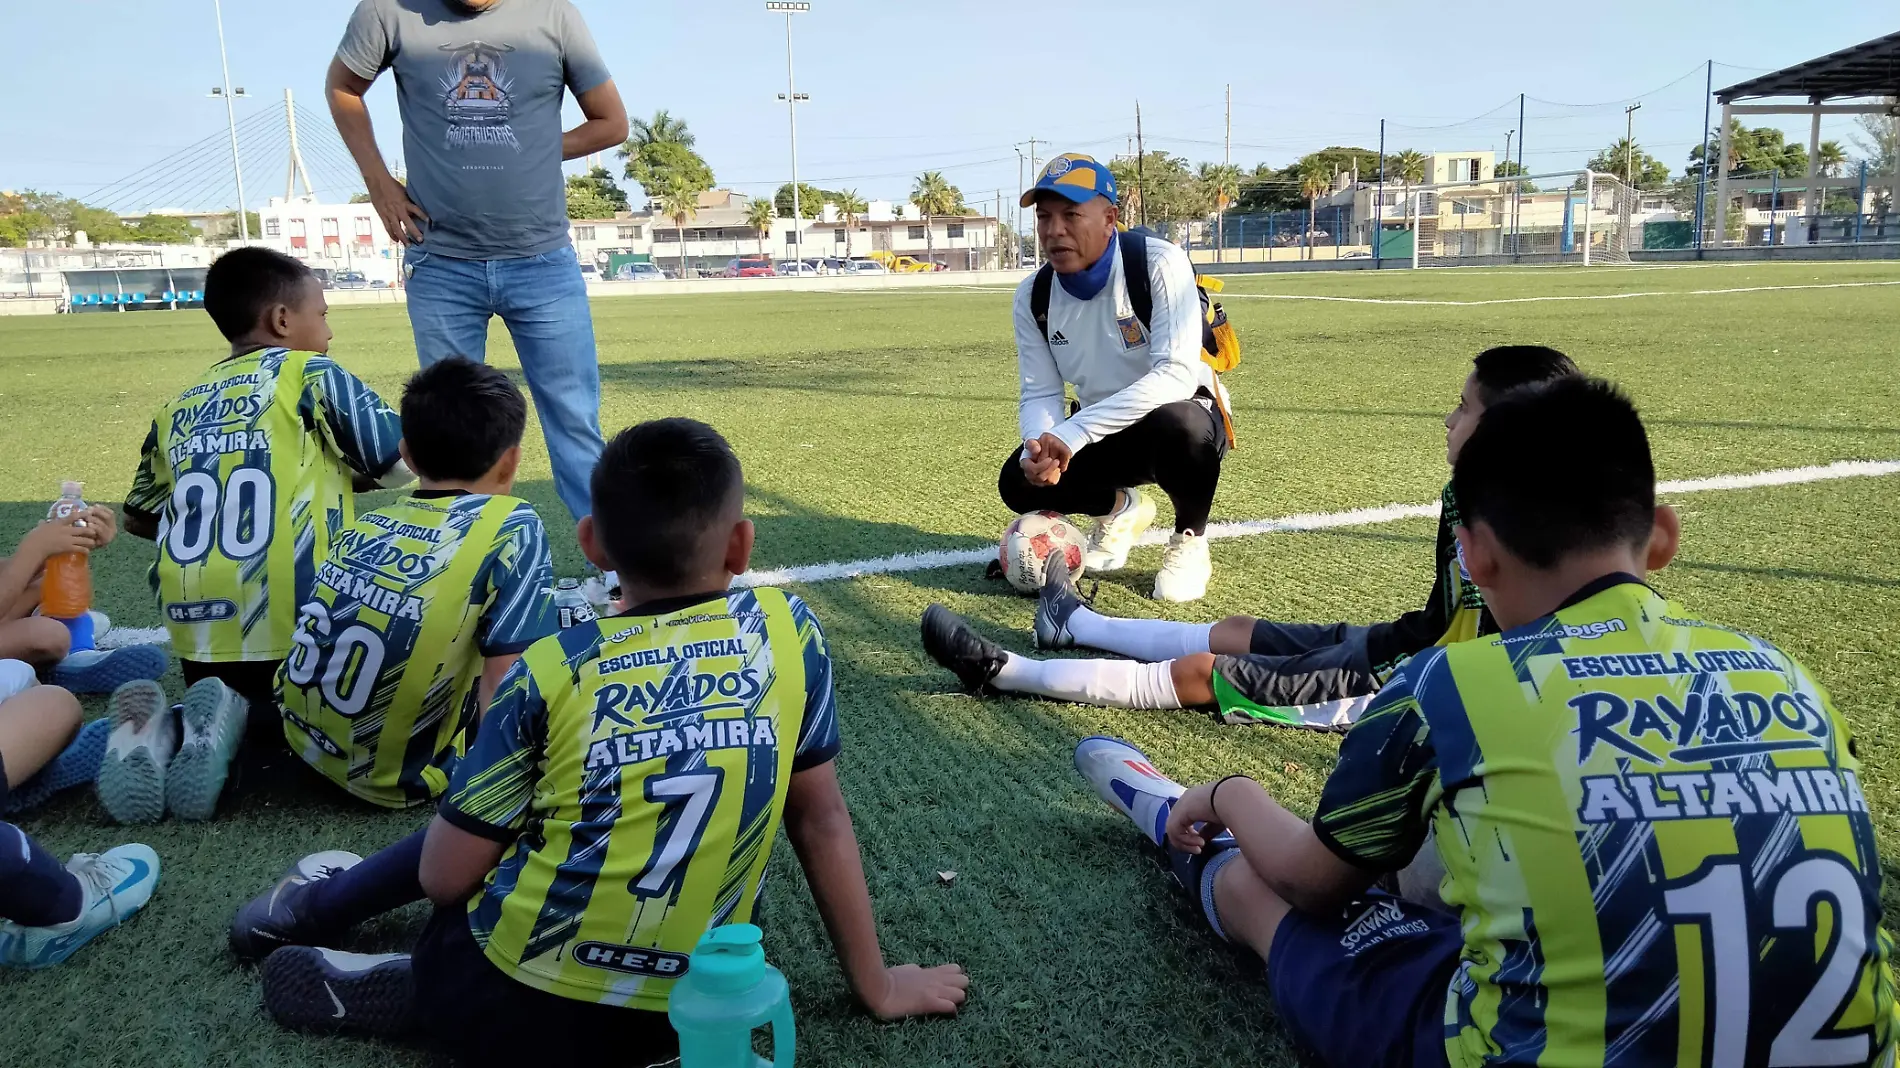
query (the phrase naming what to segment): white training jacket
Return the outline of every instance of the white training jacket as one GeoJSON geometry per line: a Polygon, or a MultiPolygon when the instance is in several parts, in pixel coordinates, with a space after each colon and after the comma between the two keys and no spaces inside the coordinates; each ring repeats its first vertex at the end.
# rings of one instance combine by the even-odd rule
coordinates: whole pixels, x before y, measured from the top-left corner
{"type": "Polygon", "coordinates": [[[1201,358],[1202,311],[1188,254],[1169,242],[1148,236],[1148,267],[1153,306],[1151,329],[1144,332],[1129,303],[1118,240],[1108,247],[1113,260],[1107,284],[1094,298],[1084,301],[1072,297],[1056,278],[1051,283],[1047,341],[1030,310],[1034,274],[1020,283],[1014,299],[1014,322],[1021,384],[1019,426],[1024,441],[1051,432],[1075,452],[1135,423],[1160,406],[1191,398],[1198,388],[1218,389],[1212,370],[1201,358]],[[1064,384],[1073,385],[1082,409],[1066,418],[1064,384]]]}

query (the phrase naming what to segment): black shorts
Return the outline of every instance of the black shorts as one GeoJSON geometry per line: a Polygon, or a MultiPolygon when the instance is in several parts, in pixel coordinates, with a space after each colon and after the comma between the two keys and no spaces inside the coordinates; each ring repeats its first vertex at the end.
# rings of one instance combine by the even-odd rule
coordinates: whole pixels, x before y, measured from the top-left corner
{"type": "Polygon", "coordinates": [[[1255,624],[1247,655],[1216,654],[1212,683],[1220,718],[1231,724],[1273,724],[1320,729],[1343,729],[1353,722],[1380,686],[1370,663],[1366,639],[1369,628],[1350,624],[1285,624],[1259,619],[1255,624]]]}
{"type": "Polygon", "coordinates": [[[490,961],[473,939],[465,906],[435,909],[411,955],[416,997],[415,1025],[418,1036],[463,1064],[517,1067],[556,1060],[640,1068],[677,1063],[678,1039],[664,1013],[575,1000],[530,987],[511,978],[490,961]]]}

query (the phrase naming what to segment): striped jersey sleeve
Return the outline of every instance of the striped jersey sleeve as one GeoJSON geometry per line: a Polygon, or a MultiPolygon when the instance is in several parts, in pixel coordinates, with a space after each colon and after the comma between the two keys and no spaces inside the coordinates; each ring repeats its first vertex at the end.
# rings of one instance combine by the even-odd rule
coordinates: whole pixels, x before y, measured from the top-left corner
{"type": "Polygon", "coordinates": [[[1438,775],[1438,761],[1432,746],[1429,727],[1415,691],[1434,670],[1443,670],[1443,656],[1435,650],[1409,663],[1389,680],[1341,744],[1338,760],[1324,787],[1312,824],[1319,839],[1342,860],[1361,868],[1384,871],[1400,869],[1412,860],[1430,828],[1430,814],[1425,802],[1438,775]]]}
{"type": "Polygon", "coordinates": [[[171,495],[172,471],[159,443],[159,423],[154,421],[142,445],[140,460],[124,503],[127,508],[150,515],[160,515],[171,495]]]}
{"type": "Polygon", "coordinates": [[[546,530],[533,506],[523,501],[502,523],[489,559],[487,582],[494,594],[478,628],[478,648],[485,658],[520,653],[538,640],[559,630],[552,600],[553,572],[546,530]]]}
{"type": "Polygon", "coordinates": [[[474,743],[459,764],[439,813],[446,821],[470,833],[498,841],[512,841],[526,824],[529,808],[539,776],[547,739],[547,706],[525,661],[517,661],[502,678],[490,707],[481,722],[474,743]]]}
{"type": "Polygon", "coordinates": [[[835,759],[841,749],[832,666],[827,639],[814,613],[806,602],[794,595],[787,595],[787,603],[799,631],[805,681],[805,711],[793,760],[793,772],[820,766],[835,759]]]}
{"type": "Polygon", "coordinates": [[[299,410],[329,448],[353,470],[367,477],[380,477],[397,462],[401,432],[400,417],[371,388],[328,356],[314,355],[305,364],[304,391],[299,410]]]}

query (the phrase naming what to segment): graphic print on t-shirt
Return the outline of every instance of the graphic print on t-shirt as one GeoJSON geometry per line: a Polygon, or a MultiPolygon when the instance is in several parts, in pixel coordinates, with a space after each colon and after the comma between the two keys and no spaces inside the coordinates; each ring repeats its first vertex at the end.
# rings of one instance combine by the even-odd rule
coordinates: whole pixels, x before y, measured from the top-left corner
{"type": "Polygon", "coordinates": [[[441,80],[447,119],[446,146],[452,149],[505,145],[520,153],[521,147],[508,120],[511,109],[510,91],[513,83],[503,60],[504,55],[514,51],[513,46],[489,44],[475,39],[465,44],[440,46],[451,58],[441,80]]]}

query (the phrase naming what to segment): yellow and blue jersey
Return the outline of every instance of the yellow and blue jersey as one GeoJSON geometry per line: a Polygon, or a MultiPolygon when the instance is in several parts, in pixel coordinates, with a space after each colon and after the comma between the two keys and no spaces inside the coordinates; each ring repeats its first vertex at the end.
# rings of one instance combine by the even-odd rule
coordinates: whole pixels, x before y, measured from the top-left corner
{"type": "Polygon", "coordinates": [[[327,555],[331,537],[353,519],[352,480],[382,476],[398,461],[400,418],[370,388],[324,354],[268,347],[219,361],[159,412],[146,439],[125,507],[158,518],[158,553],[150,576],[175,652],[181,659],[203,662],[268,661],[287,655],[298,606],[311,590],[317,563],[327,555]]]}
{"type": "Polygon", "coordinates": [[[1461,523],[1452,485],[1447,483],[1442,492],[1435,546],[1434,583],[1423,608],[1406,613],[1395,620],[1372,625],[1367,632],[1367,650],[1376,678],[1385,679],[1402,663],[1426,648],[1468,640],[1498,630],[1485,606],[1482,594],[1465,569],[1454,529],[1461,523]]]}
{"type": "Polygon", "coordinates": [[[1369,869],[1394,870],[1408,862],[1431,826],[1446,872],[1441,895],[1460,915],[1464,948],[1446,994],[1445,1037],[1450,1065],[1793,1065],[1893,1063],[1896,1020],[1888,936],[1881,930],[1880,862],[1850,734],[1823,691],[1791,657],[1766,641],[1703,621],[1667,601],[1632,576],[1616,575],[1592,583],[1553,614],[1500,635],[1426,651],[1399,670],[1346,738],[1313,822],[1320,839],[1344,860],[1369,869]]]}
{"type": "Polygon", "coordinates": [[[313,595],[300,609],[291,653],[278,673],[277,686],[287,742],[307,763],[357,797],[391,808],[426,802],[442,794],[466,745],[468,731],[476,716],[476,686],[486,658],[516,654],[557,630],[552,603],[552,566],[545,530],[532,505],[514,497],[444,490],[416,492],[360,517],[335,535],[330,555],[318,566],[313,595]]]}
{"type": "Polygon", "coordinates": [[[770,587],[672,599],[576,626],[532,645],[504,679],[439,811],[444,820],[509,847],[469,905],[469,928],[491,962],[523,984],[572,999],[662,1011],[699,938],[712,926],[749,921],[792,774],[831,761],[840,749],[830,657],[818,620],[801,599],[770,587]]]}

